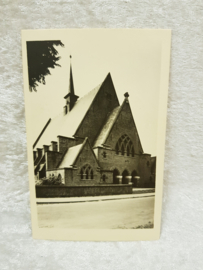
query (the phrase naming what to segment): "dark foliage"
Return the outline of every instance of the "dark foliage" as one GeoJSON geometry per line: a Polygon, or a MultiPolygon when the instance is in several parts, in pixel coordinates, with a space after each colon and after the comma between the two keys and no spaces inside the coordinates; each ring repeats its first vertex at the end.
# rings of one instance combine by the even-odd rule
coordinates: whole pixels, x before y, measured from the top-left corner
{"type": "Polygon", "coordinates": [[[48,177],[50,178],[45,177],[41,179],[37,180],[36,180],[35,184],[38,185],[64,185],[62,182],[62,178],[58,176],[59,177],[55,176],[51,175],[53,176],[48,177]]]}
{"type": "Polygon", "coordinates": [[[27,51],[28,65],[29,87],[30,91],[37,91],[36,88],[38,86],[37,82],[45,84],[45,76],[51,74],[49,70],[49,68],[55,68],[55,66],[60,66],[60,65],[56,63],[60,58],[58,55],[58,52],[54,46],[62,46],[63,48],[64,44],[61,41],[57,40],[55,41],[31,41],[27,42],[27,51]]]}

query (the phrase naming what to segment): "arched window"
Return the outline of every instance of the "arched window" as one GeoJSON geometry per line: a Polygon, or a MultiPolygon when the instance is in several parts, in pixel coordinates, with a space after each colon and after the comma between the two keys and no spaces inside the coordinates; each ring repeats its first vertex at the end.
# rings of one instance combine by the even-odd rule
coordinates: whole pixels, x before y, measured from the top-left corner
{"type": "Polygon", "coordinates": [[[121,154],[121,155],[125,155],[126,152],[127,156],[131,156],[134,157],[135,153],[133,144],[130,138],[125,134],[126,135],[122,135],[119,139],[116,144],[115,149],[116,154],[122,153],[121,154]]]}
{"type": "Polygon", "coordinates": [[[118,176],[120,175],[119,171],[116,169],[114,169],[113,172],[113,183],[115,184],[119,184],[119,181],[117,177],[118,176]]]}
{"type": "Polygon", "coordinates": [[[132,147],[132,157],[134,157],[134,147],[132,147]]]}
{"type": "Polygon", "coordinates": [[[128,183],[128,179],[127,181],[126,176],[129,176],[129,174],[127,170],[124,170],[122,174],[122,184],[127,184],[128,183]]]}
{"type": "Polygon", "coordinates": [[[83,180],[84,172],[83,171],[83,167],[80,171],[80,176],[82,181],[83,180]]]}
{"type": "Polygon", "coordinates": [[[94,176],[92,168],[91,169],[90,165],[87,164],[81,168],[80,172],[80,176],[81,180],[87,180],[94,179],[94,176]]]}
{"type": "Polygon", "coordinates": [[[130,152],[129,145],[127,147],[127,156],[130,156],[130,152]]]}
{"type": "Polygon", "coordinates": [[[119,146],[117,141],[116,148],[116,154],[119,154],[119,146]]]}
{"type": "Polygon", "coordinates": [[[93,179],[93,170],[91,170],[90,173],[91,179],[93,179]]]}
{"type": "Polygon", "coordinates": [[[124,155],[125,151],[124,145],[122,143],[121,150],[121,154],[124,155]]]}

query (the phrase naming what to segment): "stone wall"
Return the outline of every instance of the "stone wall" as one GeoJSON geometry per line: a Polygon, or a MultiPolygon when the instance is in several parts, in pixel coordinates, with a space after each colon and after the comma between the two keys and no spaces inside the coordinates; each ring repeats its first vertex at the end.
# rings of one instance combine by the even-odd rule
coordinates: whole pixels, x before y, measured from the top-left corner
{"type": "Polygon", "coordinates": [[[108,185],[85,186],[74,186],[70,187],[64,186],[36,186],[36,197],[39,198],[44,198],[65,197],[70,197],[91,196],[109,195],[128,194],[132,194],[132,185],[112,185],[108,185]]]}

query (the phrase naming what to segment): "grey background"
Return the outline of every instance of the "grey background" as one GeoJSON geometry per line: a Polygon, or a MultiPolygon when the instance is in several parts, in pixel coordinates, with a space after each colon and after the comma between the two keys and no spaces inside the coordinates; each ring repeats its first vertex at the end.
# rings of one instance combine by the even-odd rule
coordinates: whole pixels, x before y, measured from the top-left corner
{"type": "Polygon", "coordinates": [[[57,0],[37,1],[0,0],[0,7],[0,114],[1,118],[0,125],[0,213],[0,269],[138,269],[203,269],[203,231],[202,227],[203,219],[202,211],[203,169],[202,123],[203,117],[203,100],[202,96],[203,74],[203,0],[168,1],[149,0],[127,1],[89,1],[63,1],[57,0]],[[33,240],[31,236],[31,230],[28,181],[23,86],[21,52],[21,29],[74,28],[72,27],[111,28],[172,28],[172,46],[170,80],[168,106],[167,129],[164,181],[164,188],[161,237],[159,241],[145,242],[102,243],[84,242],[66,242],[33,240]]]}

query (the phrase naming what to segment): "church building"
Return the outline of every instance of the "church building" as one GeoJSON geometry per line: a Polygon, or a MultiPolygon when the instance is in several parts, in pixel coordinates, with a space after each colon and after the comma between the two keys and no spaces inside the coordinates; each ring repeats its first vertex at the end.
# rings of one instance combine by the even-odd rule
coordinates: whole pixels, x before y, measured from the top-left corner
{"type": "Polygon", "coordinates": [[[128,93],[124,93],[124,98],[122,104],[119,103],[110,72],[106,77],[104,81],[87,94],[80,98],[76,95],[73,80],[72,67],[70,66],[69,90],[65,98],[65,106],[61,109],[61,113],[54,118],[49,120],[38,137],[33,146],[34,164],[34,173],[36,179],[48,178],[54,176],[59,178],[65,186],[104,185],[131,185],[134,187],[155,187],[156,158],[148,154],[144,153],[130,106],[130,98],[128,93]]]}

